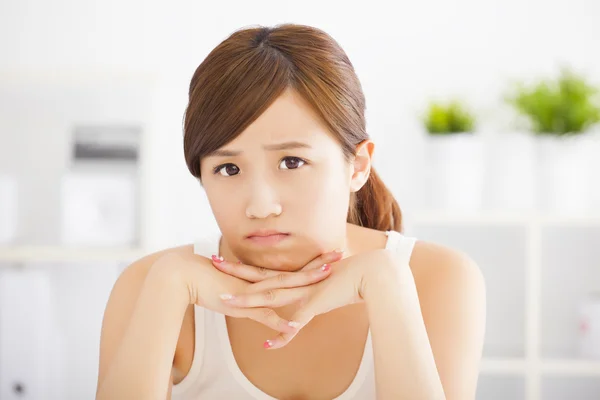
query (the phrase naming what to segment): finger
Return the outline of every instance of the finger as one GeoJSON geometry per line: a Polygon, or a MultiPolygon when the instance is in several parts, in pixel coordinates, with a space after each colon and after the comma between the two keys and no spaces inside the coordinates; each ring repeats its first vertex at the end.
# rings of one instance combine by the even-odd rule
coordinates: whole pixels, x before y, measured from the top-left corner
{"type": "Polygon", "coordinates": [[[319,268],[303,271],[291,273],[280,273],[273,278],[269,278],[259,282],[251,284],[246,291],[248,293],[258,293],[281,288],[290,288],[306,286],[319,282],[328,277],[331,272],[331,264],[325,264],[319,268]]]}
{"type": "Polygon", "coordinates": [[[304,266],[300,271],[303,271],[318,268],[325,264],[332,263],[338,261],[342,258],[344,254],[344,250],[337,249],[330,252],[324,253],[314,259],[304,266]]]}
{"type": "Polygon", "coordinates": [[[267,349],[276,349],[281,348],[288,344],[298,333],[303,327],[311,321],[314,316],[310,311],[310,306],[307,306],[298,312],[288,324],[289,325],[295,328],[293,331],[280,331],[279,335],[272,339],[265,341],[263,346],[267,349]]]}
{"type": "Polygon", "coordinates": [[[265,308],[241,309],[234,308],[227,312],[227,314],[235,317],[244,318],[249,318],[258,322],[278,332],[292,333],[297,330],[296,324],[289,323],[290,321],[280,317],[273,309],[265,308]]]}
{"type": "Polygon", "coordinates": [[[258,293],[251,293],[235,295],[223,294],[221,296],[222,301],[229,306],[233,307],[248,308],[262,307],[275,308],[294,303],[302,299],[307,297],[311,290],[309,287],[298,287],[300,288],[278,289],[274,289],[265,291],[258,293]]]}
{"type": "Polygon", "coordinates": [[[250,282],[257,282],[274,277],[280,273],[279,271],[271,270],[265,268],[252,266],[240,263],[233,263],[222,259],[224,258],[213,255],[211,258],[214,266],[220,270],[228,274],[250,282]]]}

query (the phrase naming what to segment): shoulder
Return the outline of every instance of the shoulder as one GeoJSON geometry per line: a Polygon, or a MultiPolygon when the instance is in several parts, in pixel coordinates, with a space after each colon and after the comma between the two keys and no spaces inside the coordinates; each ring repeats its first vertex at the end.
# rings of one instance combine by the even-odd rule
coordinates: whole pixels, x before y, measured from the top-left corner
{"type": "Polygon", "coordinates": [[[99,382],[103,379],[113,358],[118,350],[118,346],[127,327],[138,298],[151,267],[162,257],[172,254],[178,254],[184,257],[193,254],[193,245],[185,245],[179,247],[169,248],[146,255],[135,261],[125,268],[114,284],[106,305],[103,317],[101,330],[100,347],[99,382]]]}
{"type": "Polygon", "coordinates": [[[486,291],[484,277],[477,263],[463,251],[440,244],[418,240],[415,244],[410,264],[416,287],[421,312],[440,377],[448,398],[473,398],[477,379],[485,334],[486,318],[486,291]]]}
{"type": "Polygon", "coordinates": [[[132,308],[138,295],[141,290],[152,267],[158,260],[165,257],[176,256],[180,257],[184,259],[198,256],[194,254],[194,244],[187,244],[181,246],[168,248],[158,251],[150,253],[134,261],[123,270],[116,280],[111,291],[108,302],[106,312],[111,313],[118,309],[117,313],[126,312],[124,305],[128,305],[132,308]]]}
{"type": "Polygon", "coordinates": [[[178,255],[183,257],[187,257],[193,254],[193,244],[187,244],[181,246],[168,248],[150,253],[134,261],[125,268],[118,278],[117,283],[122,282],[125,284],[130,284],[139,283],[141,284],[147,275],[150,269],[155,262],[163,257],[174,255],[178,255]]]}
{"type": "Polygon", "coordinates": [[[486,310],[486,287],[484,278],[480,268],[474,260],[463,251],[441,244],[418,240],[416,241],[410,262],[410,266],[417,291],[423,317],[426,324],[432,335],[440,335],[447,338],[452,337],[451,332],[455,331],[466,337],[470,337],[475,344],[480,342],[485,328],[486,310]]]}
{"type": "Polygon", "coordinates": [[[160,258],[172,255],[178,255],[182,257],[191,257],[193,254],[193,245],[189,244],[176,247],[168,248],[148,254],[136,260],[127,266],[121,273],[114,284],[110,295],[106,309],[106,314],[117,313],[127,315],[132,308],[151,268],[160,258]]]}
{"type": "Polygon", "coordinates": [[[435,289],[441,286],[455,285],[459,288],[466,285],[484,288],[484,278],[478,265],[468,254],[461,250],[442,244],[421,240],[416,240],[410,260],[410,265],[417,285],[426,288],[435,289]]]}
{"type": "MultiPolygon", "coordinates": [[[[401,233],[402,238],[410,241],[411,245],[409,257],[410,268],[419,286],[424,287],[433,287],[437,284],[459,283],[461,281],[473,281],[477,284],[483,285],[483,276],[477,263],[466,253],[456,248],[406,235],[401,233]]],[[[383,250],[388,239],[387,232],[367,228],[353,225],[349,225],[349,232],[360,251],[367,251],[379,249],[383,250]]],[[[401,254],[402,258],[407,254],[401,254]]]]}

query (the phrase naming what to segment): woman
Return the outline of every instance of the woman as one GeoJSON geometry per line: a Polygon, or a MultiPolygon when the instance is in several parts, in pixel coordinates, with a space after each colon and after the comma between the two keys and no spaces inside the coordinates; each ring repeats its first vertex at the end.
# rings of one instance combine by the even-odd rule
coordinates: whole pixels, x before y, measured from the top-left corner
{"type": "Polygon", "coordinates": [[[97,399],[445,399],[474,399],[485,324],[485,287],[479,269],[468,256],[455,250],[402,235],[400,208],[372,167],[374,145],[366,131],[364,95],[352,65],[340,46],[323,31],[307,26],[287,24],[271,28],[260,27],[238,30],[216,47],[198,67],[191,81],[184,127],[184,152],[189,170],[203,185],[220,230],[219,238],[170,249],[139,259],[124,271],[113,288],[103,321],[97,399]]]}

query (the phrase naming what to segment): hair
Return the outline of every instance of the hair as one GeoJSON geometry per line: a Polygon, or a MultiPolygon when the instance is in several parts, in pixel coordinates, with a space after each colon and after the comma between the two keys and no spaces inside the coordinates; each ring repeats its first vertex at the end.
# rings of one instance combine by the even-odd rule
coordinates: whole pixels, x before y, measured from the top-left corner
{"type": "MultiPolygon", "coordinates": [[[[200,164],[202,158],[232,141],[254,121],[288,88],[292,88],[306,100],[341,145],[344,156],[348,162],[355,153],[357,145],[370,137],[366,132],[365,99],[360,82],[349,59],[338,43],[324,31],[310,26],[287,23],[271,27],[257,26],[245,28],[234,32],[211,51],[195,71],[189,86],[189,99],[184,118],[184,153],[188,169],[201,183],[200,164]]],[[[351,194],[347,222],[381,231],[392,230],[402,232],[402,217],[400,209],[392,194],[371,165],[370,175],[365,185],[357,192],[351,194]]]]}

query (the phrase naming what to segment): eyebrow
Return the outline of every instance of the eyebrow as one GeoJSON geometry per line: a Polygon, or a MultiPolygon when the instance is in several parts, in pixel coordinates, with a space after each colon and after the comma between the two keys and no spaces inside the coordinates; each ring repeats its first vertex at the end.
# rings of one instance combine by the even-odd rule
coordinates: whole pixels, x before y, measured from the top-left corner
{"type": "MultiPolygon", "coordinates": [[[[263,148],[270,151],[285,150],[303,148],[312,149],[312,146],[306,143],[295,141],[290,141],[277,144],[268,145],[264,145],[263,148]]],[[[213,156],[220,157],[232,157],[240,155],[243,151],[225,150],[221,149],[217,149],[206,156],[209,157],[213,156]]]]}

